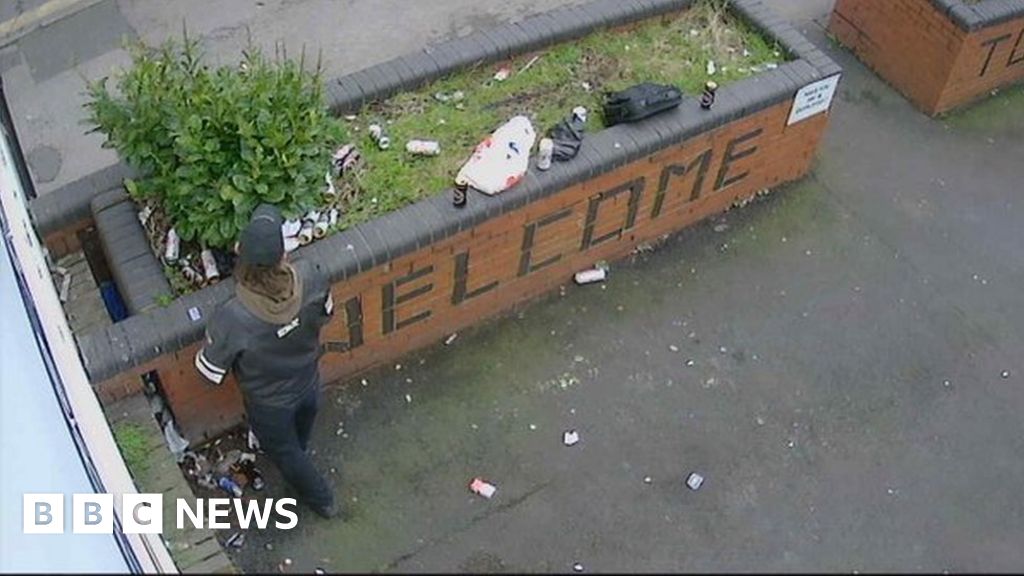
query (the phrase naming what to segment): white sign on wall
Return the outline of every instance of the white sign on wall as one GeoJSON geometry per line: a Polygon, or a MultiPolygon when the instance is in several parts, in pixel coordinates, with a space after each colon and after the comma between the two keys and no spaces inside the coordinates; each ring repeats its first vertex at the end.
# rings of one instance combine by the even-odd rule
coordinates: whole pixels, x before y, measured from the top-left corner
{"type": "Polygon", "coordinates": [[[791,125],[828,110],[831,104],[841,76],[838,74],[808,85],[800,89],[796,95],[787,125],[791,125]]]}

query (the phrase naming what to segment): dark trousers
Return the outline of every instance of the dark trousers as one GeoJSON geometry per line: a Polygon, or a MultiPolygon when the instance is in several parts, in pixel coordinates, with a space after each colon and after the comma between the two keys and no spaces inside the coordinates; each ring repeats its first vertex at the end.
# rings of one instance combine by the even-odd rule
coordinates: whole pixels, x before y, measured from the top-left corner
{"type": "Polygon", "coordinates": [[[285,408],[246,402],[246,407],[249,423],[262,448],[279,469],[287,482],[298,491],[303,501],[310,506],[316,508],[328,506],[334,502],[333,493],[325,480],[316,469],[306,450],[317,412],[321,394],[321,387],[318,383],[296,406],[285,408]]]}

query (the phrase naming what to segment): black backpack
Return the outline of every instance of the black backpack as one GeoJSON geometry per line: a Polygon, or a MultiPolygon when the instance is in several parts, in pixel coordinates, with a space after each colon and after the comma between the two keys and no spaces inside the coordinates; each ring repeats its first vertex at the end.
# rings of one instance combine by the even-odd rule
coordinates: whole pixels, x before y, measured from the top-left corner
{"type": "Polygon", "coordinates": [[[649,83],[642,83],[619,92],[609,93],[604,108],[605,125],[610,126],[617,124],[638,121],[656,114],[677,107],[682,101],[682,91],[674,86],[649,83]]]}

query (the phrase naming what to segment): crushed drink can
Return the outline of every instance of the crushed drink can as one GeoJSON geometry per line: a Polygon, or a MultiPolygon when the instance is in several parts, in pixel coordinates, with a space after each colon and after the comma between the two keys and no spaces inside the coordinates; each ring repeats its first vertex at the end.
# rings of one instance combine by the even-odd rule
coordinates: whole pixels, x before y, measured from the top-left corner
{"type": "Polygon", "coordinates": [[[314,235],[315,221],[307,219],[303,221],[302,225],[296,238],[300,246],[305,246],[312,242],[314,235]]]}
{"type": "Polygon", "coordinates": [[[693,491],[699,490],[702,485],[704,481],[704,477],[695,472],[690,474],[686,481],[687,486],[693,491]]]}
{"type": "Polygon", "coordinates": [[[316,221],[314,225],[313,234],[314,238],[319,239],[325,237],[330,226],[329,215],[326,213],[322,213],[316,221]]]}
{"type": "Polygon", "coordinates": [[[167,262],[171,263],[178,260],[180,253],[180,238],[173,226],[167,233],[164,256],[167,262]]]}
{"type": "Polygon", "coordinates": [[[301,220],[287,220],[282,223],[282,235],[284,238],[297,236],[302,224],[301,220]]]}
{"type": "Polygon", "coordinates": [[[492,498],[497,491],[497,487],[485,481],[481,478],[477,477],[472,480],[469,486],[470,490],[476,494],[488,499],[492,498]]]}
{"type": "Polygon", "coordinates": [[[468,199],[468,192],[469,186],[468,182],[456,181],[453,191],[453,205],[458,208],[461,208],[466,206],[468,199]]]}
{"type": "Polygon", "coordinates": [[[229,477],[225,476],[219,479],[217,484],[219,488],[236,498],[241,498],[244,493],[241,487],[233,480],[229,477]]]}
{"type": "Polygon", "coordinates": [[[573,446],[579,442],[580,438],[578,432],[575,430],[570,430],[563,433],[563,442],[565,446],[569,447],[573,446]]]}
{"type": "Polygon", "coordinates": [[[713,81],[708,81],[705,85],[703,93],[701,97],[700,104],[701,108],[708,110],[712,108],[715,102],[716,94],[718,87],[717,83],[713,81]]]}
{"type": "Polygon", "coordinates": [[[575,274],[574,279],[577,284],[582,285],[604,281],[607,277],[607,271],[603,268],[592,268],[594,269],[585,270],[575,274]]]}
{"type": "Polygon", "coordinates": [[[217,266],[216,260],[211,250],[209,249],[202,250],[200,255],[204,271],[204,276],[207,281],[214,282],[220,278],[220,272],[217,266]]]}
{"type": "Polygon", "coordinates": [[[387,150],[390,146],[390,139],[386,134],[382,126],[378,124],[373,124],[369,126],[369,133],[371,137],[376,143],[381,150],[387,150]]]}
{"type": "Polygon", "coordinates": [[[554,143],[552,139],[549,138],[545,138],[540,141],[538,151],[537,168],[543,171],[549,170],[551,168],[554,148],[554,143]]]}
{"type": "Polygon", "coordinates": [[[344,175],[344,173],[348,173],[354,170],[361,158],[361,154],[357,150],[353,150],[351,153],[346,156],[342,163],[341,171],[344,175]]]}
{"type": "Polygon", "coordinates": [[[228,538],[225,544],[233,548],[239,549],[244,546],[245,538],[245,532],[235,532],[232,536],[228,538]]]}
{"type": "Polygon", "coordinates": [[[423,156],[438,156],[441,152],[441,148],[439,143],[435,141],[421,140],[412,140],[406,143],[406,150],[411,154],[423,156]]]}
{"type": "Polygon", "coordinates": [[[200,285],[205,282],[205,278],[189,264],[186,261],[181,267],[182,274],[186,279],[189,282],[196,285],[200,285]]]}
{"type": "Polygon", "coordinates": [[[332,176],[333,166],[331,171],[325,172],[325,183],[327,187],[323,194],[331,198],[336,197],[338,193],[334,183],[334,179],[332,176]]]}

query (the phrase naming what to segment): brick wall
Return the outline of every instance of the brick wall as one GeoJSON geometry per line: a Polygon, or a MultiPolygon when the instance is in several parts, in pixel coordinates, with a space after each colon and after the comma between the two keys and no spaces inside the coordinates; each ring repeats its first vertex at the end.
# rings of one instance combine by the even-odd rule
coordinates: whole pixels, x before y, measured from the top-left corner
{"type": "MultiPolygon", "coordinates": [[[[962,26],[932,0],[837,0],[828,29],[843,44],[926,113],[936,115],[979,98],[995,88],[1024,80],[1024,16],[990,26],[962,26]]],[[[957,6],[958,13],[964,12],[975,20],[982,18],[966,6],[957,6]]]]}
{"type": "Polygon", "coordinates": [[[967,35],[962,44],[959,56],[954,63],[936,109],[941,112],[986,95],[992,90],[1024,81],[1024,15],[1018,18],[993,26],[983,28],[967,35]]]}
{"type": "MultiPolygon", "coordinates": [[[[323,332],[328,349],[321,364],[325,381],[336,381],[422,346],[570,281],[572,273],[602,259],[624,257],[639,243],[676,230],[729,207],[736,200],[806,174],[829,117],[825,113],[787,127],[791,99],[758,112],[508,212],[398,258],[366,270],[334,285],[335,317],[323,332]]],[[[240,397],[233,382],[216,389],[205,384],[191,365],[197,343],[97,385],[102,399],[131,394],[133,374],[152,369],[159,373],[170,405],[186,435],[213,434],[237,422],[241,415],[240,397]]]]}
{"type": "Polygon", "coordinates": [[[55,261],[71,253],[81,250],[81,245],[80,234],[94,224],[91,218],[83,218],[65,227],[56,230],[46,235],[42,239],[52,258],[55,261]]]}

